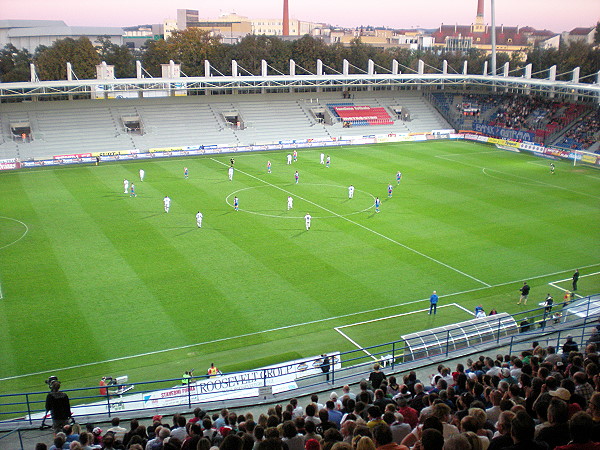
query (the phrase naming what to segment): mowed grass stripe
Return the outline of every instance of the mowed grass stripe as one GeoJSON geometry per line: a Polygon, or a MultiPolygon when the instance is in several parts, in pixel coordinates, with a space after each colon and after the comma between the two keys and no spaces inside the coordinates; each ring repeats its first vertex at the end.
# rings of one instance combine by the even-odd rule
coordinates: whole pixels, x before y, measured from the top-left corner
{"type": "MultiPolygon", "coordinates": [[[[127,253],[127,258],[139,277],[151,285],[155,296],[164,308],[164,313],[156,315],[156,320],[153,326],[153,333],[161,336],[159,342],[153,343],[154,349],[176,346],[182,343],[197,342],[203,338],[202,332],[190,315],[191,311],[202,315],[203,326],[212,329],[220,329],[224,324],[224,319],[235,307],[223,292],[220,281],[206,273],[205,268],[211,265],[211,254],[205,250],[214,244],[215,233],[209,234],[208,230],[197,230],[194,217],[195,212],[187,214],[181,210],[177,194],[173,196],[171,210],[168,214],[164,212],[162,203],[166,173],[160,174],[161,166],[151,166],[151,171],[159,178],[163,175],[163,184],[159,189],[155,188],[153,182],[145,181],[137,198],[125,198],[136,217],[132,231],[136,233],[135,239],[131,240],[113,233],[111,238],[122,251],[127,253]],[[224,315],[202,314],[203,304],[209,309],[217,305],[224,315]],[[172,324],[181,334],[170,333],[171,327],[167,321],[162,320],[169,316],[172,324]]],[[[182,197],[190,194],[179,193],[182,197]]],[[[243,316],[238,320],[243,323],[243,316]]],[[[181,179],[181,183],[188,181],[181,179]]]]}
{"type": "MultiPolygon", "coordinates": [[[[176,340],[178,345],[215,341],[210,344],[61,372],[79,386],[107,373],[128,373],[133,380],[148,379],[149,375],[179,377],[183,370],[206,365],[215,360],[223,369],[255,367],[299,355],[315,355],[325,350],[324,341],[337,349],[348,349],[351,345],[331,329],[334,323],[321,322],[295,328],[290,325],[333,316],[337,311],[356,312],[376,305],[389,306],[418,299],[426,305],[429,292],[436,287],[444,297],[447,292],[470,291],[456,298],[469,309],[483,300],[486,310],[508,299],[520,285],[473,291],[473,281],[426,261],[348,221],[337,218],[315,220],[311,232],[304,232],[304,220],[271,218],[233,211],[224,199],[236,189],[249,188],[240,195],[242,209],[254,205],[285,217],[285,193],[258,187],[264,179],[339,213],[349,211],[345,189],[349,183],[383,198],[382,213],[376,215],[370,210],[351,217],[353,221],[423,252],[430,253],[489,280],[515,280],[581,265],[580,261],[597,259],[598,243],[572,244],[559,226],[551,247],[530,230],[528,209],[536,208],[534,227],[557,231],[551,212],[571,197],[517,182],[515,176],[493,180],[480,169],[487,166],[519,175],[523,167],[506,165],[502,160],[517,160],[527,166],[533,179],[539,176],[540,168],[526,162],[524,156],[504,152],[490,153],[490,147],[471,145],[462,147],[451,141],[413,145],[387,145],[324,150],[333,157],[330,170],[317,163],[320,150],[299,151],[299,162],[285,166],[285,152],[235,155],[237,167],[261,179],[250,181],[236,173],[233,182],[227,181],[227,166],[215,167],[210,157],[140,161],[89,167],[89,173],[79,172],[65,184],[78,195],[90,174],[101,180],[97,202],[85,207],[87,215],[105,224],[103,234],[122,234],[113,245],[128,264],[139,257],[132,250],[140,247],[146,261],[135,263],[138,277],[155,292],[161,292],[161,304],[187,313],[168,311],[168,320],[176,322],[180,337],[163,336],[139,345],[147,350],[169,348],[166,344],[176,340]],[[124,176],[135,182],[140,197],[133,199],[121,195],[124,176]],[[476,167],[466,167],[434,156],[461,153],[476,167]],[[395,185],[395,171],[401,170],[405,177],[390,200],[385,199],[387,182],[395,185]],[[199,208],[205,215],[204,229],[195,230],[194,215],[199,208]],[[162,212],[162,196],[172,197],[172,214],[162,212]],[[288,328],[254,335],[251,331],[271,329],[274,322],[288,328]],[[146,169],[146,182],[137,182],[139,167],[146,169]],[[293,185],[293,170],[301,172],[300,186],[293,185]],[[273,173],[266,175],[266,159],[273,162],[273,173]],[[183,166],[190,168],[190,179],[183,181],[183,166]],[[339,191],[324,187],[320,190],[316,185],[340,185],[339,191]],[[143,250],[153,247],[157,235],[157,253],[143,250]],[[526,253],[536,264],[518,258],[526,253]],[[520,220],[524,221],[522,237],[518,233],[520,220]],[[527,195],[545,199],[540,204],[527,195]],[[493,214],[496,199],[500,208],[493,214]],[[207,290],[196,289],[203,282],[207,290]]],[[[134,328],[152,329],[160,325],[160,315],[148,314],[140,297],[135,311],[121,316],[134,328]]],[[[337,325],[388,314],[387,310],[332,320],[337,325]]],[[[297,198],[294,205],[299,217],[309,211],[315,217],[314,206],[297,198]]],[[[578,198],[582,210],[597,218],[592,202],[578,198]]],[[[546,289],[545,280],[531,282],[534,294],[546,289]]],[[[566,176],[551,182],[570,187],[566,176]]],[[[228,165],[229,154],[215,157],[228,165]]],[[[68,167],[57,169],[65,172],[81,169],[68,167]]]]}

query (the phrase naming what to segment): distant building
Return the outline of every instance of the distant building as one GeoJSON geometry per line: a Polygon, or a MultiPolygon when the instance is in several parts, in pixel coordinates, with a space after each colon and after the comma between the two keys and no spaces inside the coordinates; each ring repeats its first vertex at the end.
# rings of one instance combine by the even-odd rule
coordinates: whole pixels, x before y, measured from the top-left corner
{"type": "MultiPolygon", "coordinates": [[[[471,49],[483,50],[488,54],[492,52],[492,27],[484,23],[483,17],[483,0],[478,0],[477,14],[475,22],[470,25],[442,25],[432,33],[437,48],[452,51],[467,51],[471,49]]],[[[517,53],[520,57],[525,56],[525,52],[537,45],[547,48],[557,46],[559,41],[558,34],[547,30],[536,30],[531,27],[507,26],[501,25],[496,27],[496,51],[511,54],[517,53]]]]}
{"type": "Polygon", "coordinates": [[[52,46],[55,41],[67,38],[77,39],[81,37],[87,37],[94,45],[100,37],[107,36],[115,45],[123,45],[123,29],[115,27],[91,27],[67,26],[64,21],[44,20],[0,20],[0,46],[3,47],[8,44],[12,44],[18,49],[25,49],[33,53],[39,45],[52,46]]]}
{"type": "Polygon", "coordinates": [[[158,40],[164,37],[164,25],[160,24],[148,24],[146,25],[140,25],[123,28],[123,37],[124,43],[128,48],[135,49],[139,49],[149,40],[158,40]]]}
{"type": "Polygon", "coordinates": [[[586,28],[584,27],[579,27],[572,30],[568,32],[562,34],[563,41],[567,44],[575,42],[582,42],[588,44],[593,44],[596,32],[596,27],[590,27],[586,28]]]}

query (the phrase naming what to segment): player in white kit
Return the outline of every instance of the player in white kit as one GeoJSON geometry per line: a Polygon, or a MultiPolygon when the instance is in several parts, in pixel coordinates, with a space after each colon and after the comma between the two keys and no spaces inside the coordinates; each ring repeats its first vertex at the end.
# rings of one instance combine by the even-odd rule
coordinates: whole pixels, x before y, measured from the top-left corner
{"type": "Polygon", "coordinates": [[[305,216],[306,231],[307,230],[309,230],[311,225],[311,218],[312,218],[310,214],[308,212],[305,216]]]}
{"type": "Polygon", "coordinates": [[[196,217],[197,227],[200,228],[202,227],[202,222],[203,216],[201,212],[199,210],[196,215],[196,217]]]}
{"type": "Polygon", "coordinates": [[[163,200],[164,205],[164,209],[166,213],[168,213],[170,208],[171,199],[167,196],[165,196],[163,200]]]}
{"type": "Polygon", "coordinates": [[[293,208],[293,198],[290,196],[288,196],[287,201],[287,210],[289,210],[293,208]]]}
{"type": "Polygon", "coordinates": [[[324,159],[325,158],[325,154],[323,153],[321,153],[320,156],[320,164],[325,164],[324,159]]]}
{"type": "Polygon", "coordinates": [[[290,165],[292,164],[292,156],[293,155],[289,154],[287,156],[287,164],[290,165]]]}
{"type": "Polygon", "coordinates": [[[231,166],[228,170],[228,176],[230,181],[232,181],[234,172],[234,168],[232,167],[231,166]]]}
{"type": "Polygon", "coordinates": [[[353,198],[354,192],[354,186],[352,185],[351,184],[348,188],[348,198],[351,199],[353,198]]]}
{"type": "Polygon", "coordinates": [[[142,182],[144,181],[145,171],[142,169],[140,169],[139,172],[140,181],[142,182]]]}
{"type": "Polygon", "coordinates": [[[127,194],[129,189],[129,181],[126,179],[125,178],[123,182],[124,188],[124,193],[127,194]]]}

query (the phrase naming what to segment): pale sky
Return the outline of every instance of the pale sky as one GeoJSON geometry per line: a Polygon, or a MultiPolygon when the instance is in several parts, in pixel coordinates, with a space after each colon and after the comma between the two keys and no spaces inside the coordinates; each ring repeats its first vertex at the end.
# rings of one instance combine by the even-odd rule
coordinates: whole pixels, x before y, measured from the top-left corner
{"type": "MultiPolygon", "coordinates": [[[[199,9],[201,18],[215,19],[224,14],[233,12],[252,18],[281,18],[283,0],[177,0],[173,1],[139,0],[57,0],[0,0],[0,19],[48,19],[63,20],[70,26],[129,26],[161,22],[167,18],[176,19],[176,8],[199,9]]],[[[392,28],[410,28],[415,27],[434,28],[442,24],[469,24],[473,22],[476,14],[477,0],[378,0],[374,3],[356,0],[289,0],[291,17],[300,20],[350,27],[362,25],[384,26],[392,28]]],[[[567,31],[573,28],[593,26],[600,20],[600,0],[496,0],[496,25],[531,26],[538,29],[548,29],[556,32],[567,31]]],[[[485,0],[485,23],[491,23],[491,0],[485,0]]]]}

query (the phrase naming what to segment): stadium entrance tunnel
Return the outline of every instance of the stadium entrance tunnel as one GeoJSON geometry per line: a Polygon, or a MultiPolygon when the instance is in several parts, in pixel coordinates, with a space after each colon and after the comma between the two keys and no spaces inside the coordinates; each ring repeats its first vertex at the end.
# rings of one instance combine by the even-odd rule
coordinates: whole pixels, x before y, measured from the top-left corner
{"type": "Polygon", "coordinates": [[[448,353],[499,339],[519,333],[518,325],[513,317],[507,313],[501,313],[495,315],[479,318],[409,334],[400,337],[406,342],[404,358],[406,362],[448,353]]]}

